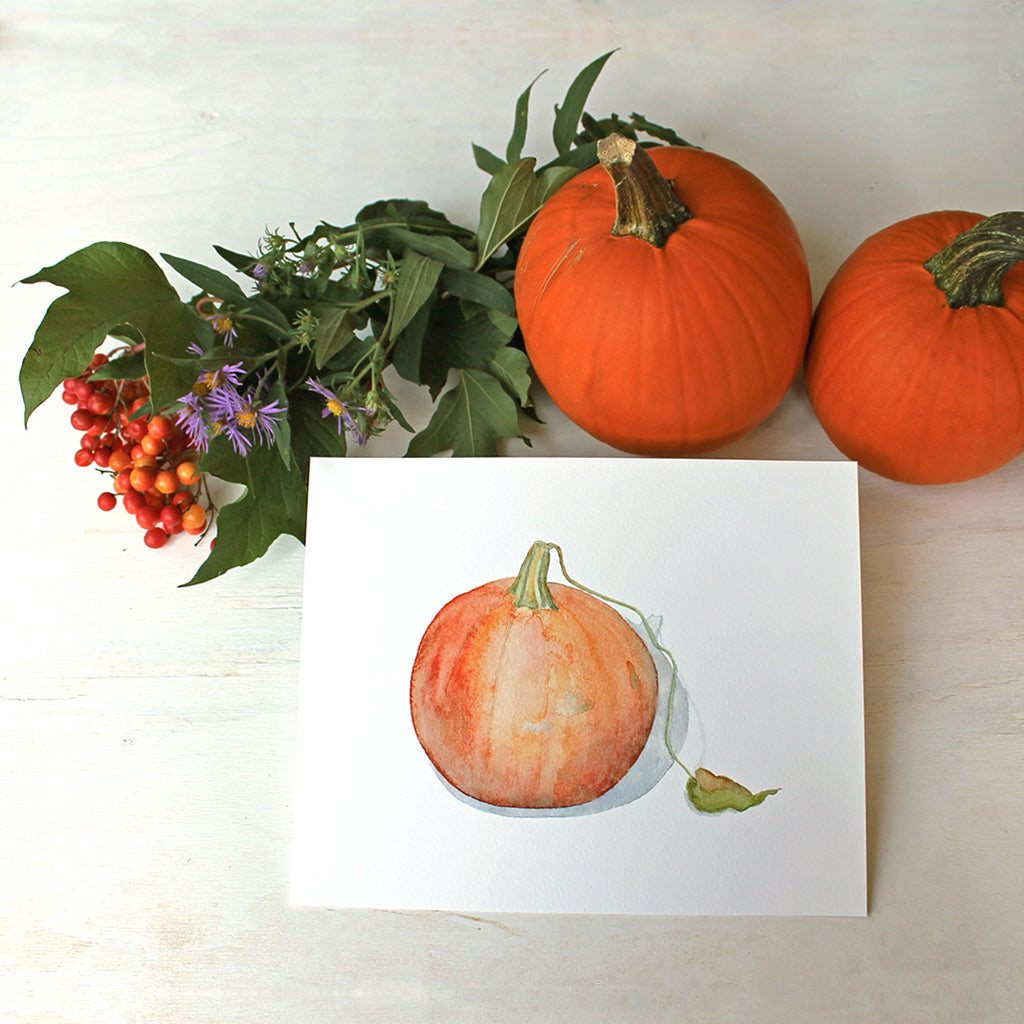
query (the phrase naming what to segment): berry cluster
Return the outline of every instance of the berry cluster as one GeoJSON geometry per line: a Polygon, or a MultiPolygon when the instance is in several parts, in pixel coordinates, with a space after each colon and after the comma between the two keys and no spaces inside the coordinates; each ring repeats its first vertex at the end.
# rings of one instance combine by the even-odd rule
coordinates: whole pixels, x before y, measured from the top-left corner
{"type": "Polygon", "coordinates": [[[102,492],[96,501],[101,510],[114,510],[120,497],[122,505],[144,531],[144,543],[151,548],[162,548],[170,536],[184,532],[195,537],[204,534],[208,525],[208,506],[200,498],[201,477],[186,438],[171,418],[164,414],[147,415],[150,393],[146,380],[92,380],[94,372],[108,361],[108,356],[99,352],[80,376],[64,379],[63,402],[76,406],[70,417],[71,426],[81,432],[80,446],[74,457],[77,466],[93,466],[110,476],[112,490],[102,492]]]}

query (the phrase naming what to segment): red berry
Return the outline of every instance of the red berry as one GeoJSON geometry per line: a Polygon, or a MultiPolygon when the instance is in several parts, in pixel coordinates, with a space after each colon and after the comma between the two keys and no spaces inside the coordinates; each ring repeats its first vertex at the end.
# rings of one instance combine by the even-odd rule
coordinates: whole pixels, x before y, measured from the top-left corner
{"type": "Polygon", "coordinates": [[[146,503],[136,514],[136,520],[139,526],[145,530],[149,530],[157,526],[160,522],[160,512],[156,509],[146,503]]]}
{"type": "Polygon", "coordinates": [[[113,410],[115,403],[114,396],[105,391],[95,390],[88,400],[88,406],[89,410],[98,416],[106,416],[113,410]]]}
{"type": "Polygon", "coordinates": [[[80,447],[75,453],[74,458],[75,463],[81,467],[86,467],[92,464],[94,460],[93,453],[80,447]]]}
{"type": "Polygon", "coordinates": [[[108,468],[110,463],[111,453],[110,449],[101,445],[92,452],[95,465],[102,469],[108,468]]]}
{"type": "Polygon", "coordinates": [[[169,535],[162,529],[155,526],[146,530],[144,537],[144,541],[147,546],[154,549],[158,549],[165,545],[169,535]]]}
{"type": "Polygon", "coordinates": [[[138,419],[130,420],[124,427],[124,434],[133,441],[139,441],[147,434],[147,424],[145,420],[138,419]]]}
{"type": "Polygon", "coordinates": [[[70,414],[70,424],[76,430],[83,431],[88,431],[92,426],[95,421],[95,416],[86,409],[79,408],[70,414]]]}
{"type": "Polygon", "coordinates": [[[66,388],[62,393],[62,400],[69,405],[78,405],[78,396],[73,390],[66,388]]]}
{"type": "Polygon", "coordinates": [[[182,515],[179,509],[172,504],[164,507],[160,513],[160,524],[171,534],[181,532],[182,528],[182,515]]]}
{"type": "Polygon", "coordinates": [[[147,504],[144,496],[136,491],[130,489],[125,491],[122,500],[123,505],[126,511],[132,515],[137,515],[147,504]]]}
{"type": "Polygon", "coordinates": [[[97,499],[97,504],[100,509],[106,511],[110,511],[117,506],[117,498],[115,494],[111,492],[101,492],[97,499]]]}

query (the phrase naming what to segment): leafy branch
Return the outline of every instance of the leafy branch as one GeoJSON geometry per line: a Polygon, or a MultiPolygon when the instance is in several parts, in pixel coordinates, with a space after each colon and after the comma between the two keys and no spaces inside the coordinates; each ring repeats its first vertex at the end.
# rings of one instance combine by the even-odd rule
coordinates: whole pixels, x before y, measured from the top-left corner
{"type": "Polygon", "coordinates": [[[552,138],[556,155],[544,165],[524,153],[534,79],[518,98],[504,158],[473,144],[475,164],[488,175],[475,230],[454,223],[423,200],[385,199],[363,208],[347,226],[321,222],[308,234],[267,232],[250,255],[213,246],[235,275],[177,256],[161,254],[163,261],[199,291],[181,299],[153,256],[125,242],[99,241],[24,279],[24,283],[48,282],[67,291],[50,305],[25,356],[20,377],[26,420],[63,380],[82,372],[108,338],[128,339],[132,349],[103,368],[104,376],[147,380],[151,410],[169,413],[188,429],[202,471],[245,486],[244,495],[219,513],[217,545],[190,583],[199,583],[260,557],[284,533],[303,540],[309,459],[345,455],[349,443],[364,444],[392,423],[412,434],[406,456],[493,456],[507,439],[531,443],[520,427],[520,415],[531,411],[529,363],[519,337],[512,287],[518,243],[541,206],[567,179],[596,162],[596,141],[607,129],[684,145],[677,135],[637,114],[596,120],[583,109],[610,52],[582,69],[555,110],[552,138]],[[436,406],[428,423],[417,430],[404,415],[384,376],[389,369],[413,384],[427,388],[436,406]]]}

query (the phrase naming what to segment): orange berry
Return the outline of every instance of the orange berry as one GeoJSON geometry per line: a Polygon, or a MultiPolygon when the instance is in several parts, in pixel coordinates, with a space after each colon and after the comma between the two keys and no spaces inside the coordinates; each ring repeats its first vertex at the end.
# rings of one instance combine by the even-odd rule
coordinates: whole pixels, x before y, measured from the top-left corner
{"type": "Polygon", "coordinates": [[[176,474],[179,481],[184,485],[189,486],[198,482],[200,477],[196,463],[192,461],[182,461],[176,468],[176,474]]]}
{"type": "Polygon", "coordinates": [[[155,437],[150,433],[148,433],[140,439],[139,445],[144,453],[151,456],[157,456],[161,454],[165,447],[165,443],[163,439],[155,437]]]}
{"type": "Polygon", "coordinates": [[[162,470],[157,473],[154,485],[156,489],[163,494],[172,494],[177,490],[179,483],[176,473],[170,470],[162,470]]]}
{"type": "Polygon", "coordinates": [[[131,470],[129,479],[132,488],[139,492],[146,492],[155,485],[156,473],[153,468],[146,466],[137,466],[131,470]]]}
{"type": "Polygon", "coordinates": [[[182,514],[182,524],[184,529],[188,532],[196,531],[200,533],[206,523],[207,518],[205,509],[196,502],[187,508],[182,514]]]}

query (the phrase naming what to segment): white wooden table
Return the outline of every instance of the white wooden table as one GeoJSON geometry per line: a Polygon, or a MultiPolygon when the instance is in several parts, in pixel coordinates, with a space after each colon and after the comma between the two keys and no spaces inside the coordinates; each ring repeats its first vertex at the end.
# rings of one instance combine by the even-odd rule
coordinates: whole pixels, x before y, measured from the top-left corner
{"type": "MultiPolygon", "coordinates": [[[[0,1022],[114,1022],[643,1021],[1016,1022],[1024,1012],[1024,459],[972,484],[916,489],[861,473],[870,916],[864,919],[492,917],[287,907],[303,549],[283,539],[260,561],[198,588],[179,588],[203,556],[185,543],[150,552],[126,517],[96,510],[97,479],[71,462],[76,440],[59,399],[42,407],[24,431],[16,380],[22,354],[54,290],[6,286],[100,237],[212,261],[211,242],[251,250],[264,226],[348,220],[363,203],[388,195],[418,195],[472,223],[481,184],[468,143],[503,147],[516,95],[545,66],[535,97],[536,151],[544,148],[550,107],[585,62],[619,45],[594,94],[594,112],[637,110],[756,170],[785,201],[805,238],[817,290],[857,240],[899,217],[951,205],[991,212],[1022,206],[1024,7],[1019,3],[889,5],[850,0],[829,4],[567,3],[340,5],[325,14],[294,2],[149,5],[14,1],[0,18],[2,228],[3,409],[6,443],[4,658],[0,702],[0,1022]],[[434,110],[452,127],[442,140],[434,110]]],[[[726,458],[837,459],[797,383],[770,421],[719,455],[726,458]]],[[[536,454],[604,454],[538,396],[545,427],[530,426],[536,454]]],[[[379,445],[380,455],[399,454],[401,437],[379,445]]],[[[374,526],[353,524],[354,544],[374,526]]]]}

